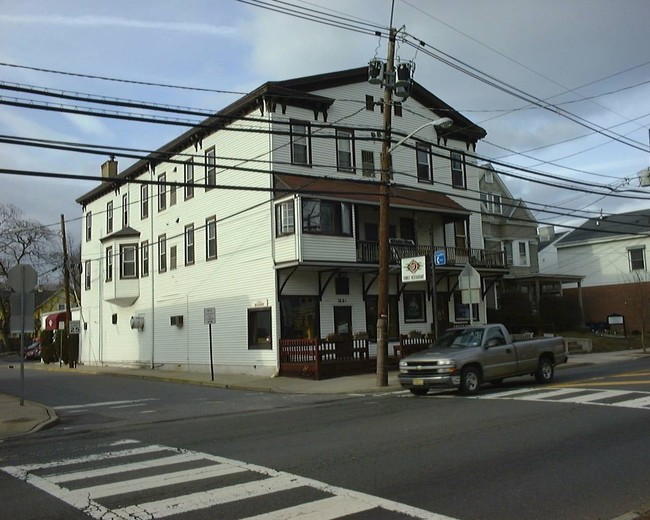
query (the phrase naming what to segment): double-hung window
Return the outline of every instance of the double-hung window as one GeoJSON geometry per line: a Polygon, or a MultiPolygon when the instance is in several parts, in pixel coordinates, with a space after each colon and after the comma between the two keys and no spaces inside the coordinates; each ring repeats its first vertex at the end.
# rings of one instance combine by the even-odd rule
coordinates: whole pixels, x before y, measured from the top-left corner
{"type": "Polygon", "coordinates": [[[165,209],[167,205],[166,196],[166,175],[164,173],[158,176],[158,210],[161,211],[165,209]]]}
{"type": "Polygon", "coordinates": [[[90,291],[91,287],[91,260],[86,260],[84,265],[85,285],[85,289],[90,291]]]}
{"type": "Polygon", "coordinates": [[[194,194],[194,169],[192,161],[189,161],[184,164],[184,196],[185,200],[192,198],[194,194]]]}
{"type": "Polygon", "coordinates": [[[106,248],[105,255],[106,253],[105,260],[105,268],[106,274],[105,278],[107,282],[112,281],[113,277],[113,248],[114,247],[110,246],[106,248]]]}
{"type": "Polygon", "coordinates": [[[205,151],[205,180],[206,190],[208,190],[215,186],[216,186],[216,151],[215,146],[205,151]]]}
{"type": "Polygon", "coordinates": [[[86,233],[85,232],[86,237],[86,241],[91,241],[92,237],[92,212],[87,212],[86,215],[85,219],[86,233]]]}
{"type": "Polygon", "coordinates": [[[310,146],[311,142],[310,131],[310,125],[306,122],[292,121],[290,125],[291,143],[291,161],[293,164],[304,165],[311,165],[311,151],[310,146]]]}
{"type": "Polygon", "coordinates": [[[354,172],[354,136],[352,131],[348,130],[336,130],[337,163],[337,169],[341,171],[354,172]]]}
{"type": "Polygon", "coordinates": [[[137,244],[125,244],[120,246],[120,278],[123,279],[137,278],[137,244]]]}
{"type": "Polygon", "coordinates": [[[141,243],[141,277],[145,277],[149,275],[149,242],[146,240],[141,243]]]}
{"type": "Polygon", "coordinates": [[[206,219],[206,259],[208,260],[217,259],[217,223],[215,216],[206,219]]]}
{"type": "Polygon", "coordinates": [[[431,152],[431,148],[430,145],[423,143],[416,143],[416,155],[417,171],[418,181],[423,182],[432,182],[431,152]]]}
{"type": "Polygon", "coordinates": [[[112,233],[113,231],[113,203],[112,201],[107,203],[106,210],[106,232],[108,233],[112,233]]]}
{"type": "Polygon", "coordinates": [[[189,225],[185,226],[185,265],[191,265],[195,263],[195,252],[194,229],[194,224],[189,225]]]}
{"type": "Polygon", "coordinates": [[[122,228],[126,228],[129,224],[129,218],[128,209],[129,211],[128,193],[122,196],[122,228]]]}
{"type": "Polygon", "coordinates": [[[147,184],[143,184],[140,189],[141,195],[141,219],[145,219],[148,218],[149,212],[149,198],[148,194],[149,190],[149,186],[147,184]]]}
{"type": "Polygon", "coordinates": [[[352,236],[352,213],[350,204],[333,201],[314,199],[303,199],[302,206],[302,228],[304,232],[330,235],[345,236],[352,236]]]}
{"type": "Polygon", "coordinates": [[[502,196],[498,194],[485,193],[481,193],[481,200],[486,212],[496,214],[502,214],[503,212],[502,196]]]}
{"type": "Polygon", "coordinates": [[[458,188],[466,188],[465,162],[465,158],[464,154],[460,152],[452,151],[450,157],[451,166],[452,186],[458,188]]]}
{"type": "Polygon", "coordinates": [[[628,249],[628,255],[630,271],[640,271],[646,269],[645,256],[645,249],[642,245],[642,247],[633,247],[628,249]]]}
{"type": "Polygon", "coordinates": [[[276,233],[278,236],[285,235],[289,235],[295,233],[295,221],[294,200],[287,201],[276,204],[276,233]]]}
{"type": "Polygon", "coordinates": [[[163,234],[158,237],[158,271],[162,273],[163,272],[167,271],[167,256],[166,239],[166,235],[163,234]]]}
{"type": "Polygon", "coordinates": [[[374,152],[367,150],[361,150],[362,172],[363,176],[374,177],[376,173],[375,166],[374,156],[374,152]]]}

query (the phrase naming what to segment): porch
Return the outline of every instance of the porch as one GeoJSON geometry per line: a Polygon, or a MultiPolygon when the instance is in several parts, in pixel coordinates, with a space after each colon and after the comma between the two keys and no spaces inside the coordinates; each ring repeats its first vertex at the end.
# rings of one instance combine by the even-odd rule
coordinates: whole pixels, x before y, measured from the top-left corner
{"type": "MultiPolygon", "coordinates": [[[[422,256],[430,257],[434,251],[445,251],[446,265],[463,267],[468,263],[475,267],[494,268],[507,268],[505,252],[499,251],[492,251],[483,249],[442,246],[420,245],[410,240],[390,239],[390,264],[398,264],[402,258],[422,256]]],[[[362,263],[375,264],[379,263],[379,243],[375,241],[369,241],[357,240],[357,262],[362,263]]]]}

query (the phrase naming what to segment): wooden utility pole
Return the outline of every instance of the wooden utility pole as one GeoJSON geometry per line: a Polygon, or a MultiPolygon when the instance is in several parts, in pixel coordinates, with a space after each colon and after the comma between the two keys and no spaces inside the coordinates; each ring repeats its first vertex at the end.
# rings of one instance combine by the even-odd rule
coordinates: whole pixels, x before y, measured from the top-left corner
{"type": "Polygon", "coordinates": [[[388,385],[388,374],[386,365],[388,354],[388,303],[389,255],[389,232],[390,160],[392,113],[392,100],[394,84],[394,66],[395,44],[397,31],[391,27],[389,38],[387,59],[385,71],[383,107],[383,137],[381,158],[379,222],[379,263],[378,286],[377,325],[377,385],[381,387],[388,385]]]}
{"type": "Polygon", "coordinates": [[[70,301],[70,286],[69,263],[67,248],[66,232],[64,215],[61,213],[61,229],[63,245],[63,260],[64,286],[66,305],[64,336],[67,348],[69,368],[74,368],[73,351],[72,344],[69,333],[70,329],[71,308],[70,301]]]}

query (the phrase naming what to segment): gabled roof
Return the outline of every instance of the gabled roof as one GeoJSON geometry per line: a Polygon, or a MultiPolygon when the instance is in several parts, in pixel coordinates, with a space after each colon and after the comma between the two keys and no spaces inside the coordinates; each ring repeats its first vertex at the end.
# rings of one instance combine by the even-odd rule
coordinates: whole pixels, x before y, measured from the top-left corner
{"type": "Polygon", "coordinates": [[[577,243],[595,240],[604,240],[629,236],[648,236],[650,233],[650,209],[644,209],[631,212],[612,215],[606,217],[590,219],[584,223],[578,228],[568,233],[556,243],[557,247],[573,245],[577,243]]]}
{"type": "MultiPolygon", "coordinates": [[[[478,166],[482,171],[482,180],[484,179],[486,170],[492,171],[493,183],[497,184],[503,196],[513,202],[504,206],[504,212],[501,216],[507,218],[512,217],[516,210],[520,208],[524,211],[529,219],[531,224],[536,225],[537,221],[525,202],[520,198],[514,198],[508,187],[492,164],[489,162],[478,166]]],[[[499,216],[488,213],[483,215],[488,217],[499,216]]],[[[526,224],[520,221],[520,224],[524,225],[526,224]]]]}
{"type": "MultiPolygon", "coordinates": [[[[315,114],[322,113],[325,121],[327,110],[335,99],[313,94],[310,92],[334,87],[367,82],[367,66],[352,69],[280,81],[268,82],[236,101],[147,156],[147,158],[139,160],[114,178],[103,180],[99,186],[75,200],[83,206],[113,190],[127,180],[138,176],[147,171],[148,165],[165,162],[171,154],[178,153],[209,134],[228,125],[238,118],[246,115],[258,108],[264,109],[266,104],[286,106],[288,105],[314,109],[315,114]]],[[[430,109],[452,119],[453,125],[447,129],[438,129],[436,134],[445,139],[452,138],[475,144],[479,139],[486,137],[486,131],[466,118],[416,82],[413,82],[411,97],[430,109]]]]}

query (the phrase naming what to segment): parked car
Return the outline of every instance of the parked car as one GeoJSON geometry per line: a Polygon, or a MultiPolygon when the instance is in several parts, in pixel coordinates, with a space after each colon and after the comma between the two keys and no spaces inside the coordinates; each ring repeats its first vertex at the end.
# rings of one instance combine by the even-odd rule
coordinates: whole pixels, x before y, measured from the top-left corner
{"type": "Polygon", "coordinates": [[[40,342],[35,342],[24,348],[24,360],[41,360],[41,347],[40,342]]]}
{"type": "Polygon", "coordinates": [[[492,324],[447,329],[429,349],[410,355],[399,362],[399,380],[403,388],[408,388],[414,395],[425,395],[431,387],[455,387],[465,394],[476,394],[483,382],[499,383],[505,378],[532,374],[539,383],[550,383],[553,378],[555,365],[565,363],[567,359],[563,337],[550,337],[527,339],[516,342],[502,324],[492,324]]]}

